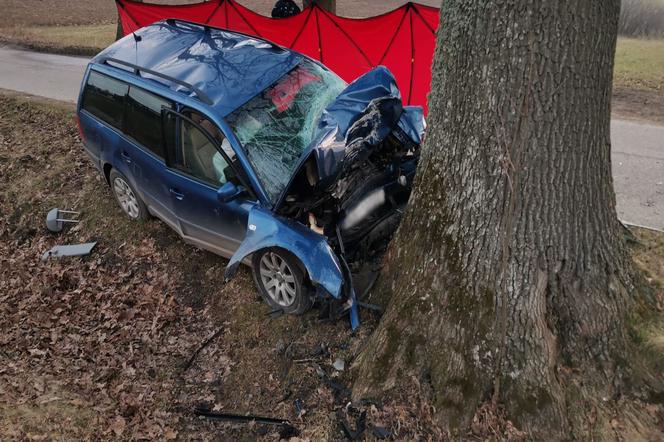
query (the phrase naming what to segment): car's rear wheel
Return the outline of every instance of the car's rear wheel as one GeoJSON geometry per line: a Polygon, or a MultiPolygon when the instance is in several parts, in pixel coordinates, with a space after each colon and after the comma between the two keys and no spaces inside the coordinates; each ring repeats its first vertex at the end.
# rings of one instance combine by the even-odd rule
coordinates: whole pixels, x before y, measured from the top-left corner
{"type": "Polygon", "coordinates": [[[111,188],[117,201],[125,215],[134,220],[144,220],[148,218],[148,213],[147,208],[135,190],[131,185],[125,176],[121,174],[114,169],[112,169],[109,176],[111,188]]]}
{"type": "Polygon", "coordinates": [[[253,274],[255,282],[262,297],[273,310],[282,310],[286,313],[300,315],[307,311],[313,303],[309,290],[305,283],[304,273],[298,260],[290,253],[282,249],[272,248],[259,251],[252,256],[253,274]]]}

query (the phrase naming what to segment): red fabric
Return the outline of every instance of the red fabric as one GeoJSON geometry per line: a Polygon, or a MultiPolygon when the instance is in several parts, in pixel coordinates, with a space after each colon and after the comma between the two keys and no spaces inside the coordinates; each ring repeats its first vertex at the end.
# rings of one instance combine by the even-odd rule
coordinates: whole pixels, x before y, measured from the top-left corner
{"type": "Polygon", "coordinates": [[[157,21],[169,18],[179,18],[258,36],[307,55],[322,62],[346,81],[350,82],[379,64],[388,67],[395,76],[405,104],[420,105],[427,111],[427,95],[430,89],[432,60],[435,47],[435,33],[439,20],[439,9],[411,3],[382,15],[363,19],[352,19],[335,16],[314,4],[297,15],[284,19],[272,19],[256,13],[231,0],[214,0],[201,3],[175,6],[138,3],[128,0],[116,0],[124,32],[126,34],[157,21]]]}
{"type": "Polygon", "coordinates": [[[279,113],[283,112],[289,109],[298,92],[307,84],[321,80],[321,78],[304,70],[296,69],[284,79],[280,80],[270,91],[267,95],[272,101],[279,113]]]}

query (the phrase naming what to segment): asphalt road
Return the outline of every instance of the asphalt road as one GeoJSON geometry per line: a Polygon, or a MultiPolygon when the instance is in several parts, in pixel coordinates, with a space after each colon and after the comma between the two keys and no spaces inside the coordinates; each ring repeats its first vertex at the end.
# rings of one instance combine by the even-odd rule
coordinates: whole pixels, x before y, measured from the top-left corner
{"type": "MultiPolygon", "coordinates": [[[[623,120],[612,120],[612,161],[618,213],[620,219],[627,223],[664,230],[664,126],[659,126],[623,120]]],[[[88,60],[84,58],[37,53],[0,46],[0,88],[18,91],[63,101],[75,102],[79,91],[81,78],[88,60]]]]}

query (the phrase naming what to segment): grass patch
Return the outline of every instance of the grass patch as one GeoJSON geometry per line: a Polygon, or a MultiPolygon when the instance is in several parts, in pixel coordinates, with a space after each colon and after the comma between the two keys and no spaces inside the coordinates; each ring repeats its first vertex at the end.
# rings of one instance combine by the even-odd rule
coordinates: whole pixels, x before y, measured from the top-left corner
{"type": "Polygon", "coordinates": [[[664,39],[649,39],[619,38],[616,51],[614,75],[614,84],[639,89],[649,89],[659,91],[664,91],[664,39]]]}
{"type": "MultiPolygon", "coordinates": [[[[94,55],[115,41],[116,26],[115,22],[105,24],[4,27],[0,28],[0,39],[12,43],[26,46],[33,49],[49,52],[84,55],[94,55]]],[[[618,41],[615,60],[614,81],[615,86],[637,89],[664,92],[664,39],[643,39],[620,37],[618,41]]]]}
{"type": "Polygon", "coordinates": [[[91,405],[86,403],[84,399],[64,390],[43,392],[38,399],[27,404],[11,405],[0,404],[0,434],[17,439],[24,437],[28,440],[48,440],[57,441],[80,440],[89,435],[89,430],[97,416],[91,405]]]}
{"type": "Polygon", "coordinates": [[[71,54],[90,55],[95,54],[115,41],[116,24],[98,24],[95,25],[36,26],[0,28],[0,38],[8,42],[26,46],[41,51],[71,54]]]}

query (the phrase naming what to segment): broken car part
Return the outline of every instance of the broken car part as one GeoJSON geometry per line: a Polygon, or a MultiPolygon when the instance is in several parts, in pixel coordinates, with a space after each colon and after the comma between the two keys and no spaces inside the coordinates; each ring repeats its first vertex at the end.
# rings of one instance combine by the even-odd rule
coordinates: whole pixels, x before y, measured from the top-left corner
{"type": "Polygon", "coordinates": [[[53,247],[42,255],[41,260],[42,262],[46,262],[50,258],[70,257],[75,256],[82,256],[90,254],[97,242],[86,243],[73,245],[57,245],[53,247]]]}
{"type": "Polygon", "coordinates": [[[260,38],[180,20],[166,20],[135,31],[133,39],[121,39],[91,60],[84,77],[77,112],[81,137],[92,160],[114,192],[126,216],[136,221],[154,215],[172,227],[187,242],[229,258],[225,279],[232,277],[239,263],[252,264],[255,283],[271,309],[299,315],[319,300],[335,308],[328,311],[348,313],[353,330],[360,324],[353,275],[366,264],[378,262],[399,223],[412,186],[425,124],[421,107],[404,106],[395,79],[387,69],[379,66],[348,85],[321,63],[260,38]]]}
{"type": "Polygon", "coordinates": [[[64,227],[65,223],[70,223],[74,224],[80,221],[77,219],[66,218],[65,216],[77,215],[80,213],[75,211],[62,210],[55,208],[49,211],[46,218],[46,225],[48,230],[54,233],[58,233],[62,231],[64,227]]]}
{"type": "Polygon", "coordinates": [[[282,432],[291,435],[299,433],[298,431],[288,420],[268,417],[258,416],[249,414],[243,415],[215,412],[205,408],[199,407],[194,407],[193,412],[196,416],[200,416],[208,419],[239,424],[247,424],[253,422],[255,422],[259,424],[277,426],[282,427],[282,432]]]}

